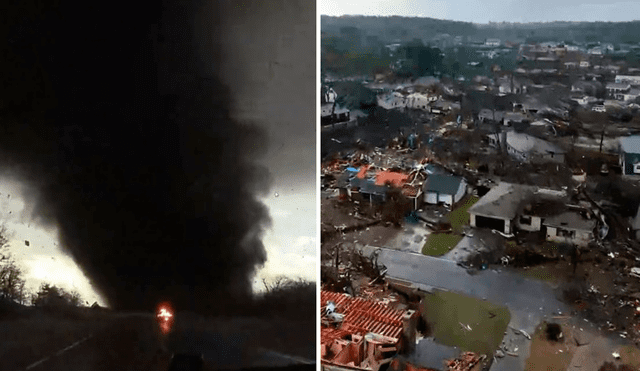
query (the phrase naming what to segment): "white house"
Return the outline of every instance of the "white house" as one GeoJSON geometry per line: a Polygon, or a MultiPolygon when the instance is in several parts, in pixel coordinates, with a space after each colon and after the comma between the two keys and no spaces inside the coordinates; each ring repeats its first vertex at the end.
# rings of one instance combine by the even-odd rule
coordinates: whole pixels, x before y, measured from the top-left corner
{"type": "Polygon", "coordinates": [[[469,210],[471,226],[478,228],[490,228],[506,234],[512,234],[516,228],[521,230],[533,232],[540,231],[548,218],[557,215],[566,210],[565,202],[567,198],[566,192],[556,190],[540,188],[533,186],[501,182],[476,202],[469,210]]]}
{"type": "Polygon", "coordinates": [[[640,174],[640,136],[629,136],[619,138],[619,163],[622,168],[622,175],[636,175],[640,174]]]}
{"type": "Polygon", "coordinates": [[[519,230],[531,232],[537,232],[542,230],[545,219],[559,214],[567,209],[565,202],[566,200],[566,194],[535,194],[529,201],[525,201],[522,209],[516,219],[515,225],[519,230]]]}
{"type": "Polygon", "coordinates": [[[630,89],[629,91],[622,94],[622,99],[624,102],[628,102],[636,100],[640,95],[640,89],[634,88],[635,89],[630,89]]]}
{"type": "Polygon", "coordinates": [[[586,218],[576,211],[566,211],[566,212],[547,218],[543,224],[546,228],[546,240],[561,243],[567,243],[583,247],[587,247],[590,241],[595,240],[595,230],[597,223],[595,218],[586,218]]]}
{"type": "Polygon", "coordinates": [[[640,85],[640,76],[620,75],[616,75],[615,79],[615,83],[627,83],[633,86],[640,85]]]}
{"type": "Polygon", "coordinates": [[[623,94],[627,92],[631,89],[631,85],[628,83],[607,83],[606,87],[607,93],[610,97],[620,100],[624,99],[623,98],[623,94]]]}
{"type": "Polygon", "coordinates": [[[334,103],[337,98],[337,93],[332,89],[334,88],[329,88],[325,94],[325,102],[330,103],[334,103]]]}
{"type": "Polygon", "coordinates": [[[478,228],[486,228],[493,229],[506,234],[512,234],[514,230],[514,223],[519,211],[522,200],[533,194],[534,187],[501,182],[487,193],[474,204],[468,211],[470,215],[470,226],[478,228]]]}
{"type": "Polygon", "coordinates": [[[432,204],[444,204],[447,206],[451,206],[460,201],[466,193],[467,187],[467,181],[462,177],[445,174],[433,174],[428,177],[423,186],[424,199],[425,203],[432,204]]]}
{"type": "Polygon", "coordinates": [[[417,93],[413,93],[408,95],[406,99],[406,108],[423,109],[429,109],[429,105],[433,102],[438,100],[438,95],[429,95],[417,93]]]}
{"type": "Polygon", "coordinates": [[[383,108],[388,110],[400,108],[405,108],[407,104],[407,98],[399,92],[391,92],[393,93],[378,96],[377,101],[378,105],[383,108]]]}
{"type": "Polygon", "coordinates": [[[517,160],[524,162],[556,162],[560,163],[564,162],[565,151],[552,143],[524,133],[520,133],[513,131],[509,131],[506,136],[506,148],[508,153],[517,160]]]}

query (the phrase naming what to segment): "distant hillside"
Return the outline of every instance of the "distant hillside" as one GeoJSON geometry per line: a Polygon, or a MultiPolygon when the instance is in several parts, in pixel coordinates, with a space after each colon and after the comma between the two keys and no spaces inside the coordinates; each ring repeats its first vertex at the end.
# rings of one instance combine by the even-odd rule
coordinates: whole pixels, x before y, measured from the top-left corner
{"type": "Polygon", "coordinates": [[[479,41],[489,38],[498,38],[504,41],[521,42],[526,40],[537,41],[563,41],[581,43],[587,42],[628,43],[640,43],[640,21],[626,22],[560,22],[538,23],[500,23],[478,24],[467,22],[453,21],[430,18],[406,17],[395,16],[389,17],[361,16],[346,16],[338,17],[321,15],[321,31],[329,36],[355,35],[360,38],[362,43],[377,41],[387,43],[396,41],[407,42],[417,39],[429,40],[439,35],[447,34],[453,37],[460,36],[479,41]]]}

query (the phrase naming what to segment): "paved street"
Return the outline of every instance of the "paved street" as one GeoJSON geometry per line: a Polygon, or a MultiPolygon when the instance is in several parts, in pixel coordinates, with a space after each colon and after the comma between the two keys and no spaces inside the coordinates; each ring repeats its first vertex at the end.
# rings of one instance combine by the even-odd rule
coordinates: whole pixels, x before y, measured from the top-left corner
{"type": "MultiPolygon", "coordinates": [[[[106,330],[95,334],[76,344],[60,344],[60,350],[38,360],[33,360],[28,364],[16,369],[33,371],[48,370],[52,371],[59,370],[71,371],[78,370],[163,370],[167,370],[170,362],[171,354],[175,352],[201,352],[205,359],[205,370],[230,370],[253,367],[282,367],[313,362],[314,358],[298,357],[255,346],[249,328],[254,325],[252,320],[239,328],[235,334],[229,326],[218,331],[212,330],[210,321],[200,329],[184,322],[176,326],[176,331],[166,337],[160,334],[154,316],[148,315],[121,316],[106,330]]],[[[242,319],[227,319],[227,323],[234,324],[246,322],[242,319]]],[[[0,370],[5,371],[4,367],[0,366],[0,370]]],[[[16,371],[13,366],[10,371],[16,371]]]]}
{"type": "MultiPolygon", "coordinates": [[[[480,271],[472,274],[452,261],[418,254],[382,248],[379,253],[379,262],[388,268],[387,276],[409,282],[424,290],[438,289],[456,292],[507,306],[511,313],[510,327],[524,330],[531,335],[535,328],[542,320],[567,311],[566,306],[558,300],[556,291],[545,282],[528,279],[514,272],[506,270],[496,271],[492,270],[480,271]]],[[[514,371],[523,370],[529,353],[530,341],[520,334],[508,328],[504,341],[510,345],[510,349],[518,348],[519,357],[506,357],[495,362],[492,367],[491,371],[514,371]]],[[[365,253],[370,253],[372,248],[366,248],[365,253]]]]}

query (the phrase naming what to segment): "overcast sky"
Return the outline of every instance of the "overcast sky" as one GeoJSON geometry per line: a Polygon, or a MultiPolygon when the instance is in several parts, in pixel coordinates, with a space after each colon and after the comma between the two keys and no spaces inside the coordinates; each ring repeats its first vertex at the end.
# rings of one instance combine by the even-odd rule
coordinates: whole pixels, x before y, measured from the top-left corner
{"type": "Polygon", "coordinates": [[[316,244],[316,125],[316,9],[314,1],[298,0],[283,0],[278,1],[228,2],[220,6],[225,9],[222,27],[225,36],[220,40],[225,59],[221,72],[225,83],[229,86],[237,107],[236,117],[243,121],[251,122],[266,128],[270,137],[269,150],[263,161],[269,169],[273,180],[272,192],[263,200],[270,210],[273,226],[267,231],[264,242],[268,255],[266,266],[257,274],[254,288],[259,289],[263,287],[262,278],[270,279],[282,275],[316,281],[316,244]]]}
{"type": "Polygon", "coordinates": [[[6,229],[6,236],[8,240],[8,251],[22,270],[24,275],[26,288],[33,292],[37,291],[41,283],[45,282],[56,285],[70,291],[75,290],[80,293],[83,299],[91,304],[96,301],[102,305],[106,304],[95,291],[87,278],[75,263],[72,258],[62,252],[59,242],[57,228],[44,228],[33,212],[33,207],[24,184],[17,179],[5,176],[0,179],[0,220],[6,229]]]}
{"type": "Polygon", "coordinates": [[[572,21],[631,21],[640,19],[640,2],[621,2],[601,0],[570,0],[566,1],[536,0],[455,0],[448,1],[440,0],[370,0],[362,1],[322,0],[319,5],[320,13],[324,15],[341,16],[339,15],[413,16],[434,18],[478,23],[499,22],[523,22],[572,21]]]}

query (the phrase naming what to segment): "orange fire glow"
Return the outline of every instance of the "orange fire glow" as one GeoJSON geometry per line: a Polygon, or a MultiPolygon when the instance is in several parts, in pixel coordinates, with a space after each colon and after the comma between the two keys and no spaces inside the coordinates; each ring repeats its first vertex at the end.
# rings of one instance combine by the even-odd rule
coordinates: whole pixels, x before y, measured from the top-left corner
{"type": "Polygon", "coordinates": [[[157,319],[158,319],[161,332],[166,335],[170,332],[173,324],[173,319],[174,315],[170,304],[168,303],[163,303],[158,306],[157,315],[157,319]]]}
{"type": "Polygon", "coordinates": [[[164,308],[161,308],[160,311],[157,316],[165,321],[165,322],[170,320],[169,319],[173,317],[173,315],[171,312],[164,308]]]}

